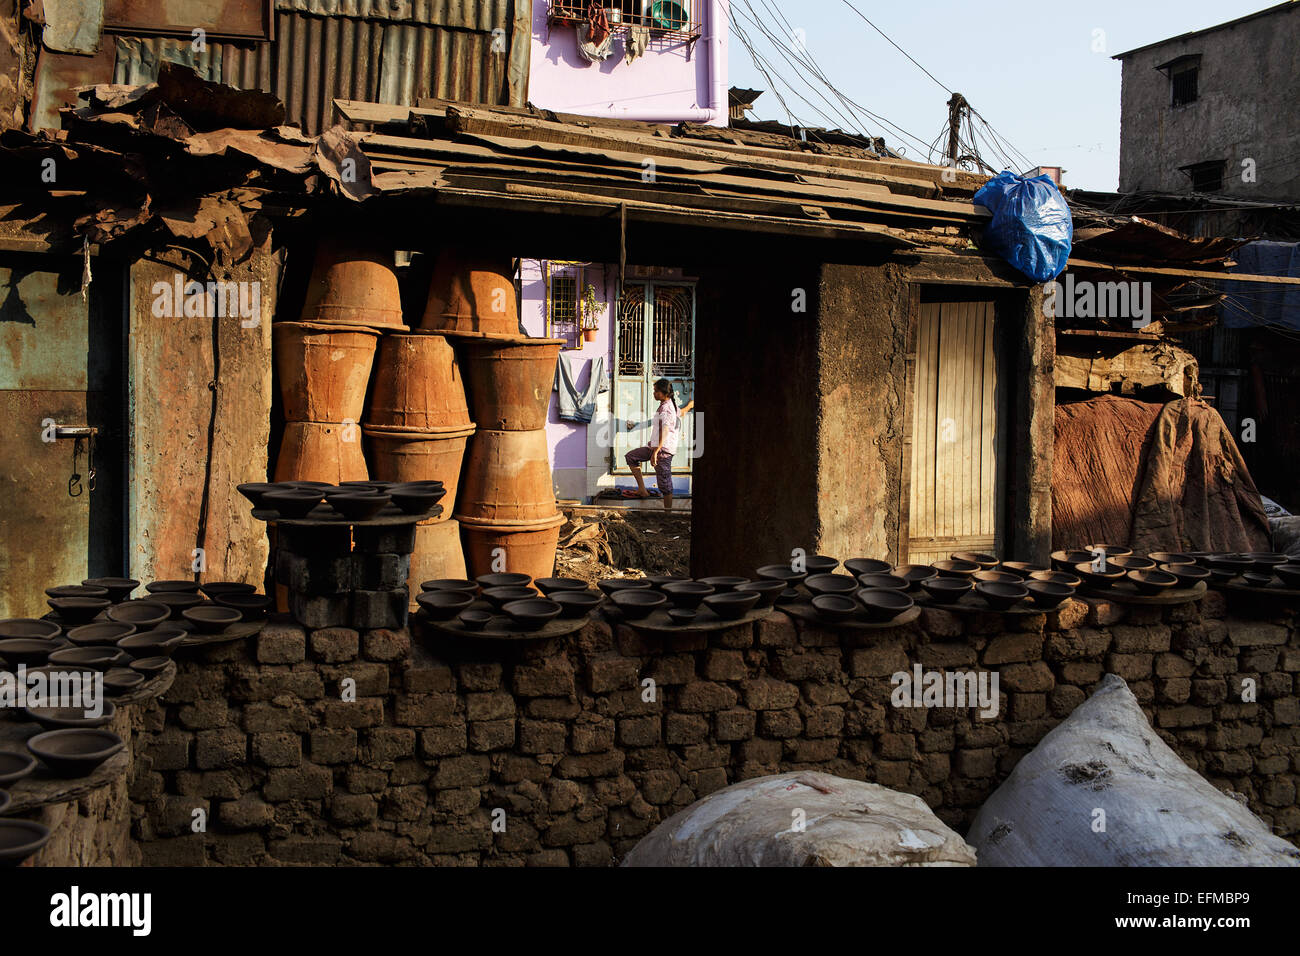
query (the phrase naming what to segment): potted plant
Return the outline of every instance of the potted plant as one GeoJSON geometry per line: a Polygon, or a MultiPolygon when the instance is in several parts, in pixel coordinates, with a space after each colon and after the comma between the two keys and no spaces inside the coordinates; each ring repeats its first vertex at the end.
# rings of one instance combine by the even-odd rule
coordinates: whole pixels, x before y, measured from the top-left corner
{"type": "Polygon", "coordinates": [[[595,341],[598,328],[599,318],[606,310],[606,304],[598,301],[595,287],[591,284],[587,284],[583,292],[581,303],[580,318],[584,341],[589,342],[595,341]]]}

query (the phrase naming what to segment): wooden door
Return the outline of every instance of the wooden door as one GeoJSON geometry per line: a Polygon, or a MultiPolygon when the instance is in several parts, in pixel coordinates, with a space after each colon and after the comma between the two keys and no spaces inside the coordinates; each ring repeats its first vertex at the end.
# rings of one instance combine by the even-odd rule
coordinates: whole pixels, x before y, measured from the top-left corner
{"type": "Polygon", "coordinates": [[[995,339],[995,307],[992,301],[921,302],[915,352],[909,507],[906,559],[915,564],[948,558],[953,551],[1002,552],[998,367],[995,339]]]}

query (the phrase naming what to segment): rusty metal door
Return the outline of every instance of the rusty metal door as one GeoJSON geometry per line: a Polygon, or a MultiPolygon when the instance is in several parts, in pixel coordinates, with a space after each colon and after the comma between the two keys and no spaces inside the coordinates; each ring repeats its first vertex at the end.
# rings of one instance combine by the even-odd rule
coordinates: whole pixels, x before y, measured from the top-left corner
{"type": "Polygon", "coordinates": [[[83,264],[79,258],[0,252],[0,416],[4,436],[0,443],[0,619],[48,614],[44,589],[79,582],[88,577],[123,573],[121,450],[123,427],[120,290],[114,290],[111,270],[104,276],[96,274],[89,300],[81,295],[83,264]],[[116,293],[117,309],[109,307],[116,293]]]}

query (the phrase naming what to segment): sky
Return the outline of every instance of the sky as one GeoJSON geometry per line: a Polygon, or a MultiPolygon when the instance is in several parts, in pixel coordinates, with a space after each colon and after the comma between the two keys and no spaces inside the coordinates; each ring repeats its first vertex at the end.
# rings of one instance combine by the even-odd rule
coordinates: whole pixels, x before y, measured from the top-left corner
{"type": "MultiPolygon", "coordinates": [[[[1115,192],[1118,183],[1121,64],[1111,56],[1163,39],[1222,23],[1277,4],[1268,0],[1097,0],[1086,3],[1046,3],[1003,0],[982,5],[954,0],[914,0],[888,3],[848,0],[947,88],[961,93],[1004,141],[1038,165],[1063,167],[1066,187],[1115,192]]],[[[844,113],[848,112],[817,79],[802,80],[798,71],[757,28],[755,18],[785,42],[787,51],[798,41],[832,84],[849,99],[916,138],[860,115],[857,130],[885,136],[887,144],[912,159],[928,161],[928,146],[946,126],[949,93],[877,33],[842,0],[731,0],[733,22],[747,34],[756,51],[791,82],[799,94],[831,117],[820,115],[777,81],[790,111],[802,125],[852,129],[810,86],[810,81],[844,113]]],[[[729,85],[768,91],[756,101],[752,118],[788,121],[785,111],[733,28],[729,43],[729,85]]]]}

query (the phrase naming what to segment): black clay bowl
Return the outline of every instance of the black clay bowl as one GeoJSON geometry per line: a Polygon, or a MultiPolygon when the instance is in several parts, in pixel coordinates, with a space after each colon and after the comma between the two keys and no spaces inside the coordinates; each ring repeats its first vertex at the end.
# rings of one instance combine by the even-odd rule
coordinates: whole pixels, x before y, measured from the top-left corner
{"type": "Polygon", "coordinates": [[[1158,569],[1174,575],[1177,580],[1179,588],[1190,588],[1210,579],[1210,571],[1195,564],[1161,564],[1158,569]]]}
{"type": "Polygon", "coordinates": [[[791,587],[783,590],[777,597],[775,602],[777,606],[795,603],[802,603],[805,595],[796,588],[791,587]]]}
{"type": "Polygon", "coordinates": [[[169,611],[169,619],[180,621],[185,611],[205,603],[201,595],[197,593],[181,592],[160,592],[150,595],[151,603],[156,603],[167,607],[169,611]]]}
{"type": "Polygon", "coordinates": [[[52,835],[52,831],[44,825],[33,821],[18,819],[0,819],[0,866],[15,867],[36,853],[48,842],[52,835]]]}
{"type": "Polygon", "coordinates": [[[647,575],[646,580],[650,581],[654,588],[661,589],[666,584],[692,580],[687,577],[679,575],[647,575]]]}
{"type": "Polygon", "coordinates": [[[147,681],[165,670],[169,661],[169,657],[161,655],[136,659],[129,665],[131,669],[144,675],[147,681]]]}
{"type": "Polygon", "coordinates": [[[697,609],[704,599],[717,593],[713,587],[702,582],[691,581],[664,585],[663,592],[674,606],[689,609],[697,609]]]}
{"type": "Polygon", "coordinates": [[[809,574],[830,573],[839,567],[840,563],[838,559],[830,556],[817,554],[804,557],[804,564],[809,574]]]}
{"type": "Polygon", "coordinates": [[[877,574],[888,573],[892,567],[887,561],[869,558],[851,558],[843,562],[843,567],[855,577],[866,574],[877,574]]]}
{"type": "Polygon", "coordinates": [[[1098,551],[1104,551],[1108,558],[1130,556],[1133,554],[1133,550],[1127,547],[1114,544],[1100,543],[1086,545],[1084,549],[1094,557],[1098,551]]]}
{"type": "Polygon", "coordinates": [[[1030,580],[1061,584],[1077,589],[1082,583],[1082,578],[1070,571],[1055,571],[1031,572],[1030,580]]]}
{"type": "Polygon", "coordinates": [[[123,740],[115,733],[101,729],[67,729],[49,731],[35,735],[27,741],[28,749],[44,763],[57,777],[72,778],[86,776],[125,747],[123,740]]]}
{"type": "Polygon", "coordinates": [[[71,625],[78,625],[88,623],[99,614],[113,606],[111,602],[105,597],[98,598],[86,597],[67,597],[65,598],[51,598],[47,603],[64,622],[71,625]]]}
{"type": "Polygon", "coordinates": [[[502,609],[510,618],[515,627],[527,631],[539,630],[562,613],[563,609],[556,601],[534,597],[505,603],[502,609]]]}
{"type": "Polygon", "coordinates": [[[1238,576],[1237,572],[1215,568],[1208,569],[1210,573],[1209,583],[1218,585],[1222,585],[1230,583],[1238,576]]]}
{"type": "Polygon", "coordinates": [[[382,490],[391,494],[394,490],[401,491],[411,490],[430,491],[445,491],[445,486],[443,482],[438,480],[418,480],[406,482],[381,482],[385,486],[382,490]]]}
{"type": "Polygon", "coordinates": [[[305,480],[292,480],[277,483],[279,490],[288,490],[292,489],[314,491],[319,490],[323,496],[326,491],[338,489],[338,485],[333,483],[305,480]]]}
{"type": "Polygon", "coordinates": [[[657,610],[667,605],[669,599],[662,593],[653,589],[624,589],[611,594],[610,599],[628,620],[640,620],[657,610]]]}
{"type": "Polygon", "coordinates": [[[1090,552],[1082,550],[1063,550],[1052,552],[1050,559],[1053,570],[1067,572],[1071,572],[1075,565],[1082,562],[1091,562],[1093,556],[1090,552]]]}
{"type": "Polygon", "coordinates": [[[15,638],[0,641],[0,657],[12,666],[25,665],[29,667],[39,666],[45,664],[50,654],[58,649],[48,639],[32,638],[15,638]]]}
{"type": "Polygon", "coordinates": [[[338,490],[350,489],[359,491],[364,490],[386,493],[389,489],[402,483],[372,479],[352,480],[340,482],[337,487],[338,490]]]}
{"type": "Polygon", "coordinates": [[[432,510],[446,494],[445,489],[393,488],[387,492],[392,501],[404,513],[414,515],[424,514],[432,510]]]}
{"type": "Polygon", "coordinates": [[[182,613],[183,618],[195,626],[200,633],[207,634],[215,634],[223,632],[230,626],[242,620],[242,613],[236,609],[216,605],[206,605],[184,609],[182,613]]]}
{"type": "Polygon", "coordinates": [[[551,592],[549,599],[559,604],[562,608],[561,615],[567,618],[579,618],[584,616],[600,604],[603,599],[601,595],[593,591],[586,590],[582,591],[559,591],[551,592]]]}
{"type": "Polygon", "coordinates": [[[158,656],[170,657],[188,635],[187,631],[181,627],[168,625],[148,631],[133,634],[118,641],[115,646],[132,657],[143,658],[158,656]]]}
{"type": "Polygon", "coordinates": [[[277,512],[281,517],[289,519],[300,519],[305,517],[320,503],[324,496],[322,491],[297,487],[269,492],[263,496],[267,507],[277,512]]]}
{"type": "Polygon", "coordinates": [[[941,560],[935,562],[931,565],[940,576],[956,578],[969,578],[983,570],[981,565],[975,562],[955,560],[941,560]]]}
{"type": "Polygon", "coordinates": [[[104,674],[103,683],[105,693],[114,696],[119,696],[137,688],[146,681],[146,676],[127,667],[116,667],[110,669],[104,674]]]}
{"type": "Polygon", "coordinates": [[[936,577],[921,581],[921,586],[934,602],[942,604],[949,604],[957,602],[965,595],[971,592],[973,588],[973,582],[969,579],[936,577]]]}
{"type": "Polygon", "coordinates": [[[982,570],[992,570],[998,565],[998,559],[994,555],[986,553],[976,552],[960,552],[950,554],[950,559],[978,564],[982,570]]]}
{"type": "Polygon", "coordinates": [[[103,645],[113,645],[123,638],[135,633],[137,629],[135,625],[123,622],[103,621],[80,626],[67,631],[67,638],[73,645],[80,646],[103,645]]]}
{"type": "Polygon", "coordinates": [[[108,589],[100,586],[78,585],[63,585],[46,589],[44,593],[50,598],[68,598],[77,597],[110,599],[108,589]]]}
{"type": "Polygon", "coordinates": [[[135,625],[137,631],[145,631],[157,626],[168,620],[171,615],[171,607],[160,602],[152,600],[128,600],[109,609],[106,616],[110,621],[135,625]]]}
{"type": "Polygon", "coordinates": [[[1049,610],[1057,608],[1073,595],[1075,589],[1068,585],[1055,582],[1034,580],[1027,580],[1024,585],[1028,591],[1030,599],[1036,607],[1045,610],[1049,610]]]}
{"type": "Polygon", "coordinates": [[[722,575],[699,578],[699,583],[711,586],[719,593],[734,591],[741,585],[750,582],[748,577],[722,575]]]}
{"type": "Polygon", "coordinates": [[[1028,590],[1022,583],[991,582],[981,581],[975,585],[975,590],[984,601],[995,611],[1007,611],[1019,604],[1030,595],[1028,590]]]}
{"type": "Polygon", "coordinates": [[[699,616],[698,610],[693,609],[672,607],[668,609],[667,613],[672,623],[678,626],[684,626],[692,624],[696,622],[699,616]]]}
{"type": "Polygon", "coordinates": [[[768,580],[752,581],[738,587],[736,591],[740,593],[754,591],[760,595],[757,607],[772,607],[780,593],[785,590],[784,582],[768,580]]]}
{"type": "Polygon", "coordinates": [[[265,495],[279,490],[283,490],[282,486],[272,483],[258,482],[240,484],[236,486],[237,491],[242,495],[257,509],[267,509],[275,507],[265,501],[265,495]]]}
{"type": "Polygon", "coordinates": [[[108,592],[107,596],[112,603],[119,603],[127,599],[134,590],[140,586],[140,582],[134,579],[115,577],[89,578],[81,582],[85,585],[105,588],[108,592]]]}
{"type": "Polygon", "coordinates": [[[857,603],[853,598],[840,594],[819,594],[812,599],[812,605],[820,618],[833,623],[849,620],[857,615],[859,608],[857,603]]]}
{"type": "Polygon", "coordinates": [[[475,579],[477,584],[482,588],[511,587],[522,587],[527,586],[531,583],[532,579],[528,574],[504,572],[480,575],[475,579]]]}
{"type": "Polygon", "coordinates": [[[653,588],[652,582],[645,578],[618,578],[616,579],[604,579],[597,582],[598,587],[605,595],[610,596],[619,590],[636,589],[644,589],[648,590],[653,588]]]}
{"type": "Polygon", "coordinates": [[[900,576],[890,573],[872,573],[859,575],[857,581],[862,588],[870,590],[875,589],[884,589],[902,591],[908,590],[910,586],[909,582],[900,576]]]}
{"type": "Polygon", "coordinates": [[[1216,554],[1209,557],[1209,566],[1212,571],[1231,572],[1234,576],[1254,570],[1254,560],[1238,554],[1216,554]]]}
{"type": "Polygon", "coordinates": [[[1075,565],[1072,570],[1085,582],[1095,588],[1107,588],[1124,578],[1127,572],[1120,568],[1116,567],[1108,561],[1107,570],[1103,571],[1094,570],[1091,562],[1082,562],[1075,565]]]}
{"type": "Polygon", "coordinates": [[[936,577],[937,573],[931,565],[906,564],[895,567],[892,574],[907,581],[910,589],[917,589],[923,581],[936,577]]]}
{"type": "Polygon", "coordinates": [[[145,585],[145,590],[151,595],[166,593],[188,593],[197,594],[200,587],[199,583],[191,580],[183,579],[169,579],[150,582],[145,585]]]}
{"type": "Polygon", "coordinates": [[[257,589],[254,585],[242,582],[232,582],[221,581],[217,582],[208,582],[201,584],[199,590],[211,600],[216,601],[223,597],[234,594],[251,594],[256,593],[257,589]]]}
{"type": "Polygon", "coordinates": [[[808,575],[808,571],[795,571],[788,565],[780,564],[764,565],[756,569],[756,573],[759,579],[768,580],[776,580],[782,582],[788,586],[793,586],[802,582],[808,575]]]}
{"type": "Polygon", "coordinates": [[[558,591],[585,591],[589,589],[587,583],[579,579],[562,577],[537,578],[533,583],[545,596],[558,591]]]}
{"type": "Polygon", "coordinates": [[[465,610],[460,613],[457,618],[467,631],[480,631],[484,629],[493,616],[490,612],[479,610],[465,610]]]}
{"type": "Polygon", "coordinates": [[[846,575],[827,573],[811,574],[804,582],[805,587],[815,596],[826,594],[850,595],[860,587],[856,578],[846,575]]]}
{"type": "Polygon", "coordinates": [[[1193,565],[1196,563],[1195,558],[1191,555],[1186,553],[1168,552],[1152,552],[1147,555],[1150,559],[1154,561],[1159,565],[1193,565]]]}
{"type": "Polygon", "coordinates": [[[1280,553],[1247,553],[1242,556],[1255,562],[1253,570],[1258,573],[1272,575],[1276,566],[1290,562],[1288,556],[1280,553]]]}
{"type": "Polygon", "coordinates": [[[365,521],[374,518],[393,499],[388,494],[352,492],[332,496],[327,500],[331,507],[350,521],[365,521]]]}
{"type": "Polygon", "coordinates": [[[48,658],[49,664],[58,667],[87,668],[98,671],[106,671],[118,662],[118,649],[110,647],[81,647],[61,650],[51,653],[48,658]]]}
{"type": "Polygon", "coordinates": [[[36,766],[36,760],[29,754],[5,750],[0,750],[0,786],[6,786],[29,775],[36,766]]]}
{"type": "Polygon", "coordinates": [[[421,583],[421,592],[434,591],[459,591],[476,595],[479,589],[478,582],[466,579],[432,579],[421,583]]]}
{"type": "Polygon", "coordinates": [[[25,714],[46,729],[94,728],[105,726],[111,722],[116,712],[116,705],[108,701],[103,701],[101,708],[102,713],[96,717],[87,716],[85,708],[79,707],[27,707],[23,708],[25,714]]]}
{"type": "Polygon", "coordinates": [[[59,636],[62,632],[62,628],[55,622],[46,620],[26,618],[0,620],[0,640],[17,639],[42,639],[47,640],[59,636]]]}
{"type": "Polygon", "coordinates": [[[1276,565],[1273,570],[1275,574],[1281,579],[1283,583],[1292,588],[1300,587],[1300,563],[1288,563],[1286,564],[1276,565]]]}
{"type": "Polygon", "coordinates": [[[1150,558],[1137,555],[1127,555],[1129,556],[1107,557],[1107,563],[1127,571],[1140,571],[1155,570],[1158,563],[1150,558]]]}
{"type": "Polygon", "coordinates": [[[1248,585],[1254,587],[1267,587],[1273,582],[1273,575],[1270,573],[1263,573],[1252,571],[1243,574],[1242,579],[1248,585]]]}
{"type": "Polygon", "coordinates": [[[982,570],[971,576],[975,583],[989,583],[1018,584],[1022,583],[1022,579],[1017,575],[1009,571],[991,570],[982,570]]]}
{"type": "MultiPolygon", "coordinates": [[[[537,592],[528,587],[520,586],[487,587],[481,592],[483,597],[497,610],[502,610],[505,604],[513,601],[524,600],[538,597],[537,592]]],[[[441,592],[442,593],[453,593],[465,596],[465,592],[441,592]]],[[[440,592],[424,592],[428,594],[435,594],[440,592]]]]}
{"type": "Polygon", "coordinates": [[[871,621],[880,622],[892,620],[913,607],[914,603],[912,598],[898,589],[864,587],[856,592],[855,596],[865,610],[866,616],[871,621]]]}
{"type": "Polygon", "coordinates": [[[417,603],[432,620],[445,621],[450,620],[469,607],[475,600],[474,595],[467,592],[444,590],[424,592],[417,596],[417,603]]]}
{"type": "Polygon", "coordinates": [[[1051,570],[1048,566],[1028,562],[1010,561],[1005,561],[1000,563],[998,569],[1015,575],[1022,580],[1026,580],[1034,572],[1051,570]]]}
{"type": "Polygon", "coordinates": [[[223,594],[215,599],[216,604],[236,610],[240,613],[242,621],[249,622],[260,620],[266,617],[271,607],[271,599],[266,594],[252,593],[223,594]]]}
{"type": "Polygon", "coordinates": [[[730,591],[732,592],[715,593],[704,598],[704,605],[721,619],[732,620],[741,618],[753,608],[757,603],[759,596],[756,592],[750,592],[730,591]]]}
{"type": "Polygon", "coordinates": [[[1213,552],[1197,551],[1185,552],[1188,556],[1192,557],[1196,564],[1199,566],[1208,568],[1210,559],[1213,555],[1213,552]]]}

